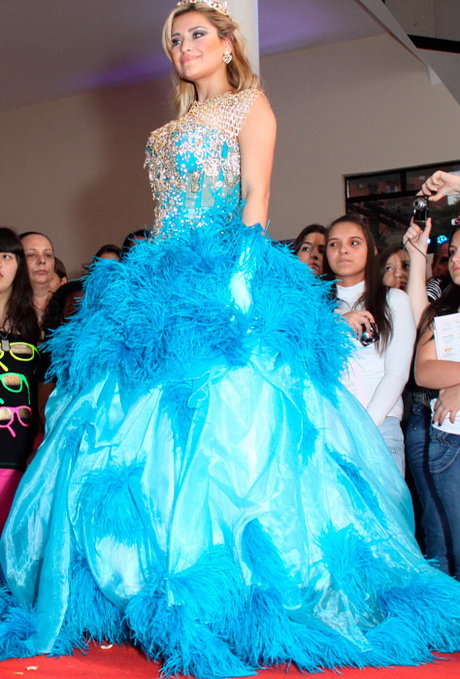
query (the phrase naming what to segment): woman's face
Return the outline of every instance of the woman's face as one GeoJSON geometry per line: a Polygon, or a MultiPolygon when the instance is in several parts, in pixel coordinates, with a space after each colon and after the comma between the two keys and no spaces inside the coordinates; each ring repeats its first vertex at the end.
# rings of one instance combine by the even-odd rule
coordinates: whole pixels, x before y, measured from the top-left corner
{"type": "Polygon", "coordinates": [[[407,285],[409,273],[409,260],[404,250],[400,250],[397,252],[392,254],[387,260],[384,269],[382,281],[384,285],[400,289],[405,290],[407,285]]]}
{"type": "Polygon", "coordinates": [[[31,234],[22,238],[22,243],[24,250],[30,279],[32,286],[49,285],[52,280],[54,273],[54,254],[52,246],[49,240],[44,236],[37,234],[31,234]]]}
{"type": "Polygon", "coordinates": [[[344,286],[352,286],[364,280],[368,254],[368,248],[366,239],[362,230],[358,225],[351,222],[344,222],[335,225],[329,231],[326,246],[326,254],[329,265],[339,281],[344,286]]]}
{"type": "Polygon", "coordinates": [[[8,298],[11,293],[12,288],[18,268],[18,262],[15,254],[4,252],[0,252],[0,294],[5,295],[5,293],[8,298]]]}
{"type": "Polygon", "coordinates": [[[223,77],[227,83],[226,65],[223,61],[223,55],[226,49],[231,49],[230,42],[219,37],[217,30],[201,12],[191,11],[177,17],[173,22],[171,39],[172,43],[171,55],[174,66],[179,76],[184,79],[196,83],[210,78],[223,77]]]}
{"type": "Polygon", "coordinates": [[[449,260],[448,265],[449,273],[453,281],[456,285],[460,285],[460,229],[454,233],[454,234],[451,240],[449,248],[449,260]]]}
{"type": "Polygon", "coordinates": [[[321,275],[323,272],[323,266],[325,245],[326,239],[324,234],[316,232],[310,232],[305,238],[297,253],[298,258],[303,262],[309,266],[316,275],[321,275]]]}

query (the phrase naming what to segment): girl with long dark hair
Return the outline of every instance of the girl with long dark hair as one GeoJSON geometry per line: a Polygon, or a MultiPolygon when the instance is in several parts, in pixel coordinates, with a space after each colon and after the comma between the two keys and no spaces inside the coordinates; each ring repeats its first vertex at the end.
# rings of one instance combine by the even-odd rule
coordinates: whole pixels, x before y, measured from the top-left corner
{"type": "MultiPolygon", "coordinates": [[[[428,453],[428,472],[440,502],[443,515],[446,547],[453,563],[449,564],[453,575],[460,580],[460,502],[458,490],[460,486],[460,414],[455,410],[448,410],[436,397],[431,400],[432,412],[432,420],[428,453]]],[[[421,319],[420,338],[418,342],[415,366],[417,382],[420,386],[435,390],[443,390],[454,387],[460,388],[460,361],[456,358],[450,359],[444,354],[438,355],[442,350],[439,336],[443,333],[442,329],[436,327],[436,319],[449,315],[452,321],[456,321],[460,316],[460,226],[454,230],[450,240],[448,267],[451,281],[440,297],[429,305],[421,319]]],[[[445,559],[445,553],[432,555],[436,558],[445,559]]]]}
{"type": "Polygon", "coordinates": [[[292,244],[292,248],[299,259],[310,267],[314,274],[321,276],[324,271],[324,254],[326,238],[326,228],[319,224],[310,224],[305,227],[298,235],[292,244]]]}
{"type": "Polygon", "coordinates": [[[387,246],[378,256],[378,263],[383,284],[387,287],[394,287],[405,291],[408,282],[410,262],[407,254],[402,245],[398,244],[387,246]]]}
{"type": "Polygon", "coordinates": [[[36,346],[39,336],[39,328],[33,305],[33,295],[21,241],[11,229],[1,227],[0,232],[0,531],[2,530],[12,503],[15,492],[24,472],[28,458],[32,453],[37,421],[37,410],[36,405],[39,356],[36,346]]]}
{"type": "Polygon", "coordinates": [[[379,268],[375,242],[368,226],[359,218],[346,215],[334,220],[328,230],[326,246],[326,272],[329,279],[336,280],[333,289],[339,303],[337,311],[343,315],[353,331],[355,350],[343,375],[343,383],[358,399],[368,412],[380,430],[397,465],[403,475],[405,470],[403,433],[400,424],[403,412],[402,393],[408,379],[415,337],[415,326],[408,296],[400,290],[387,287],[383,284],[379,268]]]}

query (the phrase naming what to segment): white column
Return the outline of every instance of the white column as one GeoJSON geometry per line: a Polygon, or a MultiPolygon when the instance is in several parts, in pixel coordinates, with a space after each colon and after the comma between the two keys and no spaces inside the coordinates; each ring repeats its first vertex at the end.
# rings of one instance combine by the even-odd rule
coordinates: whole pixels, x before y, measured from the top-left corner
{"type": "Polygon", "coordinates": [[[258,20],[258,0],[228,0],[228,8],[231,15],[239,22],[242,33],[247,42],[250,62],[254,72],[259,75],[259,43],[258,20]]]}

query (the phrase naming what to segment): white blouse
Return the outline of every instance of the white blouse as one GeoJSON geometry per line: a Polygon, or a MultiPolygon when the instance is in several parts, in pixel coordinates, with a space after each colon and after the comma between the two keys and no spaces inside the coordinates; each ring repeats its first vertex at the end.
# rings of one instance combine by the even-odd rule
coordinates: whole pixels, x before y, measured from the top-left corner
{"type": "MultiPolygon", "coordinates": [[[[379,354],[376,343],[364,346],[360,343],[358,338],[354,339],[355,350],[349,362],[348,368],[341,378],[342,383],[365,407],[377,426],[381,425],[386,417],[397,417],[400,421],[403,411],[402,393],[408,379],[413,353],[416,334],[416,328],[409,297],[405,292],[395,288],[389,288],[387,300],[391,311],[393,334],[383,353],[379,354]]],[[[345,287],[337,285],[338,306],[335,311],[342,314],[364,306],[355,307],[355,304],[364,291],[364,281],[353,286],[345,287]]]]}

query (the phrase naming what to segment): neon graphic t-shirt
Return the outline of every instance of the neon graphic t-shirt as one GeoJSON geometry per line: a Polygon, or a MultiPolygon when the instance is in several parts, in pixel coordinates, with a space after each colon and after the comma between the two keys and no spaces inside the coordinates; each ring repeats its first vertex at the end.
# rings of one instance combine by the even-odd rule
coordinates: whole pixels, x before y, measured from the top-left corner
{"type": "Polygon", "coordinates": [[[32,451],[37,422],[37,383],[39,375],[40,357],[38,349],[33,345],[24,341],[20,338],[2,333],[0,337],[0,468],[8,468],[23,471],[26,466],[26,460],[32,451]]]}

